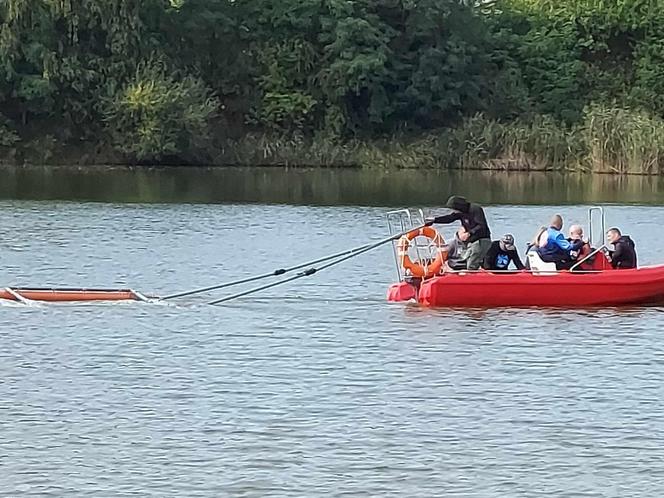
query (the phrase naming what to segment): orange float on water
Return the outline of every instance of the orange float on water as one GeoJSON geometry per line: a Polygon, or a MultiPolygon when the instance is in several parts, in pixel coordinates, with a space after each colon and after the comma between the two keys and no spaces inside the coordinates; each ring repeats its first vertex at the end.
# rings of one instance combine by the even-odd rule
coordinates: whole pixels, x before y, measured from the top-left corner
{"type": "Polygon", "coordinates": [[[144,301],[148,299],[141,294],[130,289],[73,289],[51,288],[2,288],[0,291],[0,299],[22,302],[23,301],[60,302],[80,302],[103,301],[126,301],[130,300],[139,301],[144,301]]]}

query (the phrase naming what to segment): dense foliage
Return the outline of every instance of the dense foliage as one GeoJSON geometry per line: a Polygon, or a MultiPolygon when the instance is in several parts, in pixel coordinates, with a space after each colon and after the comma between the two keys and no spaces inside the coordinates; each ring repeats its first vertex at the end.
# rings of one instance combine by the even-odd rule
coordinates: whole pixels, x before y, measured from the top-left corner
{"type": "Polygon", "coordinates": [[[0,152],[19,149],[44,138],[62,147],[84,143],[106,147],[124,161],[191,161],[241,160],[241,151],[263,144],[263,159],[284,156],[275,146],[316,155],[324,142],[344,156],[359,143],[369,144],[350,161],[386,162],[370,150],[392,148],[389,137],[399,136],[415,150],[429,150],[422,163],[455,167],[478,161],[512,161],[519,167],[552,167],[573,160],[592,169],[660,171],[664,135],[664,2],[655,0],[278,0],[1,0],[0,5],[0,152]],[[604,150],[611,145],[634,150],[604,150]],[[644,136],[632,136],[642,127],[644,136]]]}

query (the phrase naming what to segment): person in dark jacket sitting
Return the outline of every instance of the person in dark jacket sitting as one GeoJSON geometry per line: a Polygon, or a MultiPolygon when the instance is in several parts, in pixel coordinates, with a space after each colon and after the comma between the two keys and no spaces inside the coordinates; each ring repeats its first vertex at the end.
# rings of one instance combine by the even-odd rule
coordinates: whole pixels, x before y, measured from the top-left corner
{"type": "Polygon", "coordinates": [[[483,266],[485,270],[508,270],[511,262],[513,262],[517,270],[523,270],[525,267],[520,258],[514,243],[514,237],[510,234],[506,234],[498,241],[494,241],[491,245],[489,250],[485,258],[483,266]]]}
{"type": "Polygon", "coordinates": [[[442,224],[449,224],[455,221],[460,221],[462,225],[469,234],[468,243],[468,249],[466,257],[468,270],[476,270],[480,268],[487,253],[491,245],[491,235],[484,211],[480,205],[468,202],[464,197],[458,196],[451,196],[447,202],[446,207],[452,209],[452,213],[445,215],[426,219],[425,222],[428,226],[435,223],[442,224]]]}
{"type": "Polygon", "coordinates": [[[557,269],[569,269],[573,264],[574,259],[578,256],[578,252],[582,247],[583,241],[569,242],[561,230],[563,226],[563,218],[559,215],[555,215],[552,219],[549,228],[541,234],[537,250],[542,261],[556,263],[557,269]]]}
{"type": "Polygon", "coordinates": [[[609,258],[614,269],[630,269],[637,268],[637,257],[633,240],[628,236],[624,236],[618,228],[612,228],[607,231],[607,240],[614,246],[614,250],[609,252],[609,258]]]}

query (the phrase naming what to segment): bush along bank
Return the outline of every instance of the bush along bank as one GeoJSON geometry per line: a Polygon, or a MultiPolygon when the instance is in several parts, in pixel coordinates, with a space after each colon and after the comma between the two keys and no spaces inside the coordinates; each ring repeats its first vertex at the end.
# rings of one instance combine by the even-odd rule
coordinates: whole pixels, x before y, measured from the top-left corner
{"type": "MultiPolygon", "coordinates": [[[[184,163],[176,155],[158,164],[311,167],[351,167],[393,169],[425,168],[499,170],[506,171],[558,171],[648,175],[664,174],[664,120],[646,111],[635,111],[619,107],[592,106],[585,109],[581,124],[568,126],[547,116],[538,116],[528,121],[499,122],[480,114],[465,119],[456,128],[445,128],[419,136],[402,134],[369,141],[355,140],[341,141],[322,136],[307,138],[301,135],[287,135],[249,133],[240,138],[218,141],[200,136],[195,140],[211,140],[202,160],[184,163]]],[[[24,150],[13,148],[5,163],[83,165],[92,164],[125,165],[127,157],[116,152],[111,144],[59,145],[51,136],[28,145],[24,150]]],[[[123,144],[128,149],[138,146],[136,141],[123,144]]]]}
{"type": "Polygon", "coordinates": [[[381,140],[337,142],[322,138],[307,140],[301,137],[277,137],[249,135],[237,141],[229,142],[219,156],[224,164],[302,166],[357,166],[367,168],[430,168],[523,171],[566,171],[623,174],[664,174],[664,120],[644,110],[636,111],[625,108],[594,105],[585,108],[580,124],[570,126],[543,115],[524,121],[501,122],[479,114],[465,119],[458,127],[442,129],[419,137],[396,135],[381,140]]]}

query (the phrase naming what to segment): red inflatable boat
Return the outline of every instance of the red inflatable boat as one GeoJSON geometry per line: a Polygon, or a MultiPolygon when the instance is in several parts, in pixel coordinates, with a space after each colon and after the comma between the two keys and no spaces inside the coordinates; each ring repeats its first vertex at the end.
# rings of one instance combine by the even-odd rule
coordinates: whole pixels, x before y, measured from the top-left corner
{"type": "Polygon", "coordinates": [[[437,307],[470,307],[485,308],[508,307],[568,307],[566,308],[664,304],[664,265],[628,270],[609,270],[593,273],[568,272],[542,273],[538,274],[529,272],[495,273],[485,271],[448,273],[426,280],[417,289],[414,285],[404,281],[391,286],[388,292],[388,301],[416,300],[424,306],[437,307]]]}
{"type": "MultiPolygon", "coordinates": [[[[600,207],[591,207],[588,224],[591,238],[595,228],[599,228],[599,236],[595,238],[599,248],[571,268],[576,271],[557,271],[554,264],[542,262],[536,254],[527,254],[532,271],[492,272],[483,270],[471,271],[451,271],[447,266],[433,265],[437,260],[446,260],[445,247],[441,237],[435,230],[416,228],[409,232],[394,247],[397,270],[400,281],[389,288],[387,297],[390,302],[415,301],[425,306],[435,307],[490,308],[519,307],[559,307],[569,308],[644,305],[664,305],[664,265],[625,270],[613,270],[603,251],[607,249],[603,239],[605,232],[604,210],[600,207]],[[432,266],[436,271],[432,277],[429,270],[432,266]]],[[[415,217],[409,210],[399,210],[388,213],[388,223],[391,233],[403,231],[404,227],[421,225],[424,221],[424,215],[421,210],[415,217]]]]}

